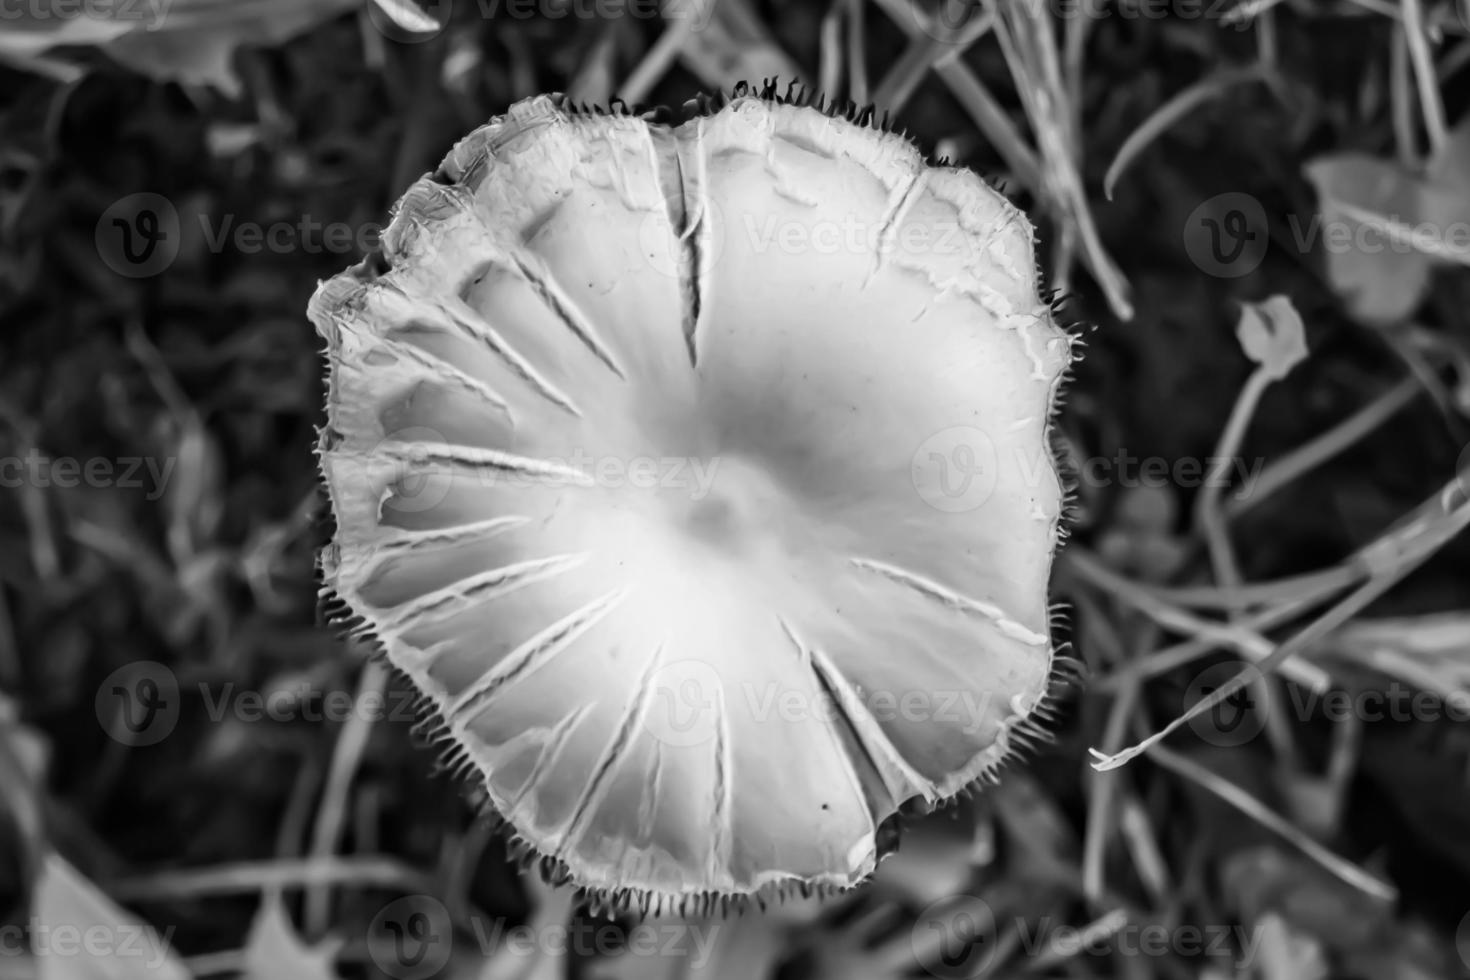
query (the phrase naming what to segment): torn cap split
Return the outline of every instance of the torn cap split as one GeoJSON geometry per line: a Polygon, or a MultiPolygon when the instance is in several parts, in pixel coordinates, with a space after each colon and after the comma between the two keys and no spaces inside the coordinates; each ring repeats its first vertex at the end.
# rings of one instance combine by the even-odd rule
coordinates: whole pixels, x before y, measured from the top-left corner
{"type": "Polygon", "coordinates": [[[839,113],[742,89],[675,126],[652,116],[575,110],[557,97],[529,98],[463,141],[400,201],[379,255],[320,286],[309,312],[328,345],[329,393],[319,453],[338,528],[323,558],[326,585],[435,708],[443,736],[523,842],[599,895],[648,904],[753,894],[787,885],[849,887],[875,870],[878,827],[909,800],[939,803],[993,772],[1045,695],[1053,658],[1046,589],[1063,503],[1046,429],[1072,346],[1039,292],[1031,224],[972,172],[928,165],[910,141],[839,113]]]}

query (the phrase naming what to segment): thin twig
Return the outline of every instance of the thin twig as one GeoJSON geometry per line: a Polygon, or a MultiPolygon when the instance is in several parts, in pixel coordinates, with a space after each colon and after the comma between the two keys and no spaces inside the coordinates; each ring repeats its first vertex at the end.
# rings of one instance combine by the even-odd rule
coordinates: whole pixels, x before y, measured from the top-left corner
{"type": "Polygon", "coordinates": [[[1373,897],[1391,902],[1397,899],[1397,888],[1323,847],[1296,826],[1273,811],[1257,798],[1230,781],[1190,759],[1163,746],[1154,746],[1149,758],[1160,766],[1191,781],[1286,840],[1341,881],[1373,897]]]}
{"type": "Polygon", "coordinates": [[[1418,509],[1418,516],[1356,557],[1372,570],[1370,579],[1284,642],[1258,664],[1249,666],[1152,736],[1120,753],[1108,755],[1093,750],[1095,768],[1104,771],[1116,768],[1157,746],[1163,739],[1203,713],[1238,693],[1261,675],[1284,665],[1293,655],[1313,645],[1374,602],[1470,524],[1470,504],[1462,504],[1455,510],[1444,513],[1445,502],[1454,498],[1458,483],[1453,481],[1418,509]]]}
{"type": "MultiPolygon", "coordinates": [[[[319,860],[329,857],[338,846],[345,824],[351,785],[359,768],[375,718],[363,707],[370,703],[380,703],[389,675],[380,662],[373,660],[364,665],[354,700],[355,709],[343,725],[335,746],[312,835],[309,857],[319,860]]],[[[308,887],[304,901],[303,924],[308,935],[317,935],[325,930],[329,912],[330,894],[324,886],[308,887]]]]}
{"type": "Polygon", "coordinates": [[[1268,499],[1280,490],[1343,452],[1376,430],[1412,402],[1423,390],[1417,379],[1410,377],[1402,380],[1346,419],[1267,465],[1236,490],[1226,508],[1227,515],[1232,518],[1238,517],[1268,499]]]}

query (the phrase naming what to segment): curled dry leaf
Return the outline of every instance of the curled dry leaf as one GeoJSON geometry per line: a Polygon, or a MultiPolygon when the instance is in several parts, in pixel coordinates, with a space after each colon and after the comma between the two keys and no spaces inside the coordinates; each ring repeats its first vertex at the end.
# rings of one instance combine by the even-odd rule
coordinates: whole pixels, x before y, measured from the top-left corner
{"type": "Polygon", "coordinates": [[[1294,229],[1303,248],[1321,245],[1330,284],[1356,319],[1373,327],[1397,324],[1413,313],[1425,296],[1434,267],[1446,264],[1470,265],[1470,118],[1463,118],[1422,174],[1410,172],[1394,161],[1351,152],[1326,156],[1308,162],[1303,171],[1316,190],[1321,211],[1320,220],[1310,227],[1294,229]]]}
{"type": "Polygon", "coordinates": [[[1053,667],[1046,588],[1063,504],[1046,430],[1072,346],[1039,293],[1029,221],[969,171],[928,166],[913,144],[854,117],[739,87],[730,99],[701,99],[677,127],[657,116],[574,110],[558,97],[530,98],[464,140],[400,202],[380,255],[320,286],[309,313],[329,346],[328,420],[318,450],[339,526],[323,561],[327,585],[437,710],[443,739],[528,846],[612,904],[707,908],[769,888],[853,886],[876,869],[879,829],[907,801],[936,805],[990,775],[1034,725],[1053,667]]]}
{"type": "Polygon", "coordinates": [[[80,871],[54,851],[43,857],[31,902],[31,940],[36,956],[37,980],[191,980],[189,972],[170,946],[171,928],[162,935],[117,905],[80,871]],[[87,938],[85,942],[59,948],[52,945],[68,935],[87,938]]]}

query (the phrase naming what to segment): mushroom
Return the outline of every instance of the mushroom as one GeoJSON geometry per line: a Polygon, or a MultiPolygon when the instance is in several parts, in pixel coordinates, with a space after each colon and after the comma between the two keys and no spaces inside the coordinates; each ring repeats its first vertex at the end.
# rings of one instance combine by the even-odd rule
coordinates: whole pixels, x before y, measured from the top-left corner
{"type": "Polygon", "coordinates": [[[557,95],[528,98],[463,140],[400,200],[378,255],[320,285],[308,312],[328,346],[327,420],[317,449],[337,528],[322,558],[326,592],[430,703],[440,736],[523,847],[614,908],[709,907],[781,890],[852,887],[874,871],[890,821],[902,808],[939,806],[987,777],[1035,727],[1055,667],[1046,588],[1065,503],[1047,428],[1073,344],[1040,294],[1031,223],[973,172],[930,164],[911,142],[858,113],[766,87],[691,102],[685,117],[573,106],[557,95]]]}

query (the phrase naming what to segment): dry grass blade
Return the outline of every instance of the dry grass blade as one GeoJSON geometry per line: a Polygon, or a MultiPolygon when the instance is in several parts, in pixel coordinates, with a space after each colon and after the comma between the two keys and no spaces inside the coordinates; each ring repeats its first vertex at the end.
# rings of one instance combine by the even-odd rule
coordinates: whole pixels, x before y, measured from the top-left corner
{"type": "Polygon", "coordinates": [[[233,894],[249,894],[268,889],[306,888],[316,885],[349,885],[357,887],[398,888],[407,893],[432,893],[434,886],[430,876],[395,859],[378,856],[347,856],[294,860],[227,863],[198,869],[163,871],[109,882],[109,893],[124,901],[171,900],[233,894]]]}
{"type": "Polygon", "coordinates": [[[1278,834],[1340,880],[1369,895],[1385,901],[1395,901],[1399,894],[1394,886],[1324,848],[1294,824],[1282,817],[1246,791],[1196,762],[1169,749],[1157,746],[1149,755],[1154,762],[1205,789],[1258,823],[1278,834]]]}
{"type": "Polygon", "coordinates": [[[1437,154],[1444,146],[1448,137],[1445,111],[1437,82],[1433,56],[1429,49],[1425,22],[1420,0],[1403,0],[1402,7],[1404,36],[1416,79],[1421,110],[1431,155],[1437,154]]]}
{"type": "Polygon", "coordinates": [[[807,74],[776,41],[770,30],[746,0],[670,0],[665,9],[665,17],[682,19],[691,26],[677,37],[682,64],[711,89],[727,90],[742,81],[776,78],[804,83],[807,74]]]}
{"type": "MultiPolygon", "coordinates": [[[[323,860],[335,850],[345,830],[352,783],[361,764],[373,723],[373,713],[369,707],[370,703],[380,703],[388,680],[388,672],[380,662],[370,660],[363,668],[354,700],[357,709],[350,714],[337,739],[312,834],[309,854],[312,859],[323,860]]],[[[308,934],[317,934],[324,930],[328,919],[330,894],[323,885],[308,886],[305,898],[304,920],[308,934]]]]}
{"type": "Polygon", "coordinates": [[[926,73],[958,60],[969,48],[992,30],[994,22],[993,14],[987,10],[961,27],[953,27],[934,31],[938,36],[927,34],[913,34],[903,54],[882,79],[874,95],[874,103],[895,114],[905,106],[926,73]]]}
{"type": "Polygon", "coordinates": [[[1200,81],[1180,92],[1157,109],[1127,137],[1105,174],[1103,188],[1105,196],[1111,201],[1116,182],[1128,165],[1149,145],[1172,126],[1201,105],[1218,97],[1230,88],[1252,81],[1265,81],[1265,75],[1258,66],[1248,68],[1227,70],[1200,81]]]}
{"type": "MultiPolygon", "coordinates": [[[[1094,768],[1103,771],[1115,769],[1157,746],[1160,742],[1195,718],[1238,693],[1263,673],[1278,668],[1293,655],[1310,646],[1357,615],[1470,525],[1470,504],[1463,504],[1453,511],[1419,519],[1408,527],[1408,532],[1391,551],[1376,550],[1362,556],[1376,571],[1366,582],[1311,623],[1275,648],[1259,665],[1248,668],[1204,698],[1152,736],[1121,752],[1105,754],[1092,749],[1094,768]]],[[[1433,498],[1433,504],[1441,508],[1442,496],[1457,492],[1457,483],[1451,483],[1443,493],[1433,498]]]]}
{"type": "MultiPolygon", "coordinates": [[[[935,57],[933,68],[1003,160],[1012,177],[1022,186],[1034,193],[1041,192],[1040,162],[1002,107],[976,75],[961,60],[935,57]]],[[[875,0],[891,20],[909,37],[916,65],[922,63],[929,44],[941,29],[918,7],[902,0],[875,0]]],[[[901,94],[901,86],[895,82],[895,94],[901,94]]],[[[905,76],[912,72],[911,68],[905,70],[905,76]]]]}
{"type": "Polygon", "coordinates": [[[1081,150],[1081,134],[1076,131],[1072,121],[1080,116],[1069,104],[1049,10],[1029,4],[990,3],[996,17],[996,34],[1041,151],[1043,191],[1067,221],[1056,273],[1059,282],[1065,282],[1070,259],[1068,246],[1073,237],[1081,245],[1085,264],[1106,297],[1111,310],[1120,320],[1131,320],[1133,313],[1127,281],[1101,242],[1078,167],[1081,150]]]}
{"type": "Polygon", "coordinates": [[[866,40],[866,0],[834,0],[834,3],[846,2],[847,10],[846,52],[849,71],[849,98],[858,105],[866,105],[871,100],[866,40]]]}
{"type": "Polygon", "coordinates": [[[1226,507],[1226,514],[1234,519],[1269,499],[1281,489],[1311,472],[1365,438],[1414,401],[1424,391],[1418,379],[1412,377],[1403,379],[1346,419],[1272,462],[1244,483],[1226,507]]]}
{"type": "MultiPolygon", "coordinates": [[[[1203,618],[1162,600],[1157,594],[1144,589],[1107,568],[1093,555],[1079,546],[1066,552],[1067,565],[1086,580],[1128,605],[1139,610],[1161,626],[1208,641],[1212,646],[1227,647],[1251,660],[1263,663],[1270,657],[1276,645],[1251,627],[1247,619],[1237,623],[1223,623],[1203,618]]],[[[1282,669],[1294,680],[1318,692],[1325,691],[1331,682],[1329,676],[1317,667],[1289,661],[1282,669]]]]}
{"type": "Polygon", "coordinates": [[[616,93],[630,103],[637,104],[646,100],[653,89],[679,59],[699,22],[692,14],[701,0],[672,0],[665,8],[666,27],[622,85],[616,87],[616,93]]]}

